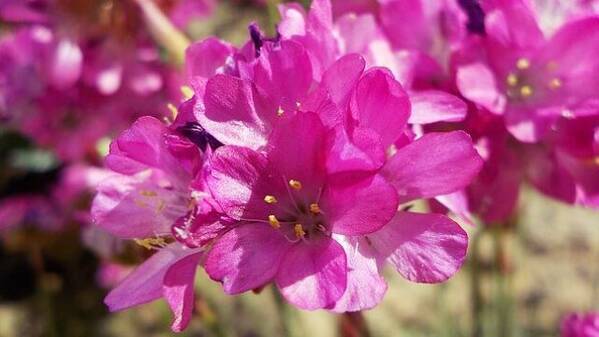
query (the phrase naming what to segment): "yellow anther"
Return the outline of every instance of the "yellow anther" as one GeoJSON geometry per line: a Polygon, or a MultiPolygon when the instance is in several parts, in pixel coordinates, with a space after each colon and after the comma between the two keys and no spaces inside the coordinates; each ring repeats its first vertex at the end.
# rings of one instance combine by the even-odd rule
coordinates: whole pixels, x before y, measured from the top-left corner
{"type": "Polygon", "coordinates": [[[170,103],[168,103],[167,106],[172,115],[173,120],[176,119],[178,112],[178,111],[174,104],[170,103]]]}
{"type": "Polygon", "coordinates": [[[598,156],[594,158],[594,164],[598,166],[599,166],[599,156],[598,156]]]}
{"type": "Polygon", "coordinates": [[[277,203],[277,200],[275,196],[271,195],[267,195],[264,197],[264,201],[269,204],[272,204],[277,203]]]}
{"type": "Polygon", "coordinates": [[[270,225],[275,229],[279,229],[281,227],[280,224],[279,220],[277,219],[275,215],[269,215],[268,218],[270,225]]]}
{"type": "Polygon", "coordinates": [[[529,68],[530,68],[530,61],[526,58],[519,58],[516,63],[516,65],[517,69],[521,70],[525,70],[529,68]]]}
{"type": "Polygon", "coordinates": [[[302,185],[300,181],[291,179],[293,180],[289,180],[289,186],[294,189],[297,190],[298,190],[302,189],[302,185]]]}
{"type": "Polygon", "coordinates": [[[294,230],[295,236],[298,238],[303,238],[306,234],[306,233],[303,228],[302,224],[298,224],[300,223],[296,224],[295,223],[294,230]]]}
{"type": "Polygon", "coordinates": [[[279,106],[276,113],[278,117],[282,117],[284,113],[284,111],[281,106],[279,106]]]}
{"type": "Polygon", "coordinates": [[[516,86],[518,83],[518,78],[515,74],[511,73],[507,76],[506,81],[509,86],[516,86]]]}
{"type": "Polygon", "coordinates": [[[140,190],[139,193],[140,195],[148,197],[153,197],[157,196],[157,193],[155,191],[149,190],[140,190]]]}
{"type": "Polygon", "coordinates": [[[154,238],[138,239],[134,239],[134,242],[139,245],[149,250],[165,247],[167,244],[164,238],[158,237],[154,238]]]}
{"type": "Polygon", "coordinates": [[[194,96],[194,92],[192,88],[188,86],[184,85],[180,87],[180,90],[186,100],[192,99],[191,98],[194,96]]]}
{"type": "Polygon", "coordinates": [[[318,214],[321,213],[321,210],[318,204],[317,203],[313,203],[309,205],[310,209],[310,212],[314,214],[318,214]]]}
{"type": "Polygon", "coordinates": [[[551,89],[557,89],[561,87],[562,85],[562,84],[561,80],[557,78],[553,78],[550,82],[549,85],[551,89]]]}
{"type": "Polygon", "coordinates": [[[523,97],[529,97],[533,94],[533,90],[531,86],[527,85],[525,85],[520,88],[520,95],[523,97]]]}

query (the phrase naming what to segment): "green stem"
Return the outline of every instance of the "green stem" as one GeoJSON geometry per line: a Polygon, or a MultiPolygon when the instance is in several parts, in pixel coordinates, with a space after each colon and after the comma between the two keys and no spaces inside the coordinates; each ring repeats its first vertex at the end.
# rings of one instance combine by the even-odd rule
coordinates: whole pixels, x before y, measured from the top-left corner
{"type": "Polygon", "coordinates": [[[283,334],[282,336],[287,337],[291,336],[290,322],[291,318],[291,312],[289,306],[283,298],[279,291],[275,286],[272,290],[277,310],[280,316],[281,327],[283,334]]]}
{"type": "Polygon", "coordinates": [[[484,305],[481,287],[481,281],[480,250],[480,242],[481,238],[484,233],[484,229],[476,232],[473,237],[471,243],[470,273],[471,279],[471,286],[470,290],[471,294],[472,334],[473,337],[483,337],[483,312],[484,305]]]}

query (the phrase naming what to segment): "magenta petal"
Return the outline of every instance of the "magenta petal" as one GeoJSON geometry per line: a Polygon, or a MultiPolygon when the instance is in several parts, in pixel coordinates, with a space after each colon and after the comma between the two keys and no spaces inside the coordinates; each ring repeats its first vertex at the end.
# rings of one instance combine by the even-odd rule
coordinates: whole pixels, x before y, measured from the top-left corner
{"type": "Polygon", "coordinates": [[[400,149],[385,165],[382,172],[389,182],[396,188],[400,198],[400,203],[420,198],[427,198],[450,193],[457,191],[465,187],[475,178],[482,166],[483,162],[473,145],[470,136],[461,130],[447,133],[429,133],[400,149]]]}
{"type": "MultiPolygon", "coordinates": [[[[272,133],[267,151],[267,156],[270,163],[275,166],[278,172],[288,179],[294,179],[302,181],[309,181],[316,186],[318,181],[324,177],[325,169],[325,146],[326,130],[319,118],[315,113],[310,112],[308,113],[299,113],[286,123],[279,126],[272,133]]],[[[279,176],[280,179],[284,178],[279,176]]]]}
{"type": "Polygon", "coordinates": [[[229,231],[217,241],[208,253],[205,265],[206,271],[212,279],[222,282],[224,291],[229,294],[236,294],[258,288],[269,282],[275,277],[282,259],[289,248],[290,244],[282,233],[263,223],[251,223],[242,225],[229,231]]]}
{"type": "Polygon", "coordinates": [[[506,104],[506,98],[498,89],[495,77],[492,71],[485,65],[481,63],[475,63],[459,67],[456,74],[456,83],[459,90],[462,95],[469,100],[489,110],[494,113],[499,114],[503,114],[506,104]]]}
{"type": "Polygon", "coordinates": [[[391,222],[381,230],[368,236],[378,253],[393,265],[402,276],[411,281],[423,283],[436,283],[445,281],[457,272],[464,262],[467,253],[468,239],[467,233],[456,223],[446,216],[438,214],[424,214],[404,212],[398,212],[391,222]]]}
{"type": "Polygon", "coordinates": [[[381,69],[373,69],[364,74],[360,80],[357,86],[351,101],[351,110],[353,118],[356,119],[359,126],[375,130],[380,135],[382,145],[386,147],[394,143],[402,133],[410,113],[410,102],[407,94],[399,82],[398,83],[388,71],[381,69]]]}
{"type": "Polygon", "coordinates": [[[291,111],[295,110],[297,102],[303,101],[313,81],[311,64],[306,50],[297,42],[282,40],[279,45],[275,47],[265,46],[262,50],[262,55],[258,58],[253,70],[253,81],[261,95],[269,104],[273,105],[271,113],[274,117],[279,106],[285,111],[291,111]]]}
{"type": "Polygon", "coordinates": [[[321,200],[323,210],[329,220],[332,232],[347,235],[359,235],[374,232],[386,224],[393,216],[397,210],[398,200],[396,190],[379,174],[360,179],[341,177],[337,179],[332,179],[326,189],[321,200]]]}
{"type": "Polygon", "coordinates": [[[262,173],[266,171],[268,163],[267,158],[262,154],[247,148],[234,146],[223,146],[215,151],[210,160],[210,174],[207,178],[206,182],[214,197],[227,215],[237,219],[242,217],[249,218],[261,218],[269,214],[267,205],[263,200],[265,195],[273,193],[273,189],[268,189],[267,182],[266,186],[260,185],[262,173]],[[259,190],[264,187],[264,191],[259,190]]]}
{"type": "Polygon", "coordinates": [[[104,301],[111,311],[118,311],[155,300],[161,297],[164,277],[170,266],[183,257],[194,251],[182,249],[178,244],[173,244],[165,248],[161,249],[137,268],[130,274],[114,289],[107,295],[104,301]]]}
{"type": "Polygon", "coordinates": [[[207,78],[216,74],[222,67],[226,66],[227,59],[233,55],[234,50],[232,46],[225,42],[213,37],[209,37],[199,42],[192,44],[186,50],[185,55],[186,63],[185,61],[186,73],[189,79],[191,79],[197,76],[207,78]]]}
{"type": "Polygon", "coordinates": [[[228,75],[216,75],[207,82],[204,100],[204,105],[200,105],[196,113],[200,124],[213,136],[226,145],[237,145],[257,149],[264,145],[270,130],[270,121],[276,117],[276,110],[272,111],[272,115],[270,119],[266,116],[259,115],[255,109],[254,94],[251,83],[228,75]]]}
{"type": "Polygon", "coordinates": [[[142,172],[135,176],[116,175],[108,178],[101,182],[97,188],[98,193],[94,199],[91,210],[92,217],[97,225],[116,236],[129,239],[150,237],[163,234],[170,233],[170,227],[178,217],[166,212],[157,211],[168,206],[179,204],[178,195],[169,190],[159,188],[148,172],[142,172]],[[151,198],[142,196],[145,190],[156,194],[151,198]]]}
{"type": "Polygon", "coordinates": [[[336,312],[347,312],[358,311],[372,308],[382,301],[387,289],[387,284],[384,279],[380,274],[377,259],[377,255],[366,239],[356,239],[344,238],[337,241],[344,247],[347,258],[348,270],[347,287],[345,293],[337,302],[332,310],[336,312]]]}
{"type": "Polygon", "coordinates": [[[365,67],[365,62],[362,56],[358,54],[349,54],[342,57],[330,66],[324,73],[322,77],[321,85],[331,96],[333,102],[340,107],[344,107],[348,101],[351,93],[360,78],[365,67]]]}
{"type": "Polygon", "coordinates": [[[350,136],[343,125],[337,125],[333,130],[328,142],[329,150],[326,165],[327,173],[331,174],[355,171],[368,171],[372,172],[381,168],[385,162],[386,158],[385,150],[381,144],[379,135],[376,131],[366,128],[354,128],[353,132],[350,136]]]}
{"type": "Polygon", "coordinates": [[[431,90],[426,91],[414,92],[410,94],[410,99],[412,106],[412,112],[409,119],[409,124],[426,124],[440,122],[454,122],[461,121],[466,117],[467,109],[466,103],[457,97],[441,91],[431,90]]]}
{"type": "Polygon", "coordinates": [[[302,309],[311,310],[332,307],[345,292],[347,281],[347,264],[345,252],[337,242],[331,239],[323,239],[317,241],[313,241],[308,244],[298,244],[291,248],[284,258],[275,279],[276,283],[282,294],[289,302],[302,309]]]}
{"type": "Polygon", "coordinates": [[[182,332],[187,326],[191,318],[194,305],[194,281],[197,267],[202,253],[198,253],[189,255],[174,263],[167,271],[164,277],[163,294],[166,300],[174,314],[175,318],[170,328],[176,332],[182,332]]]}

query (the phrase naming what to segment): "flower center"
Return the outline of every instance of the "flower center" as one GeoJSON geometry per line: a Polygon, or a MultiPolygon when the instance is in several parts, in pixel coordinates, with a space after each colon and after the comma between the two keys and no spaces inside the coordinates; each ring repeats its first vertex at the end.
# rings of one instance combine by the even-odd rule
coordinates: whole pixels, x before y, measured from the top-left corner
{"type": "Polygon", "coordinates": [[[319,205],[319,200],[322,189],[320,189],[317,196],[311,195],[305,192],[303,184],[299,180],[291,179],[286,182],[287,186],[288,198],[284,196],[269,195],[265,195],[263,199],[265,203],[271,205],[271,214],[268,215],[267,221],[274,230],[279,230],[291,241],[305,240],[318,235],[325,235],[328,233],[324,214],[319,205]]]}
{"type": "Polygon", "coordinates": [[[562,87],[562,80],[558,77],[552,74],[557,68],[556,62],[549,62],[544,66],[544,70],[534,67],[528,58],[522,57],[517,60],[513,71],[508,74],[505,81],[507,94],[512,100],[519,101],[524,101],[536,95],[539,89],[555,91],[562,87]]]}

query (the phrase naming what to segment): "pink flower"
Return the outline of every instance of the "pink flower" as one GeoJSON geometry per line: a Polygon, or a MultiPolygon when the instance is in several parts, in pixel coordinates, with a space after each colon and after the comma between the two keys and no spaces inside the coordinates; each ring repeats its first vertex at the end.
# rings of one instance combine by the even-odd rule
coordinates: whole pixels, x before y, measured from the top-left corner
{"type": "Polygon", "coordinates": [[[561,116],[577,116],[587,114],[598,94],[595,73],[599,73],[599,63],[595,57],[591,56],[599,46],[599,18],[593,17],[571,21],[563,25],[550,39],[546,40],[535,19],[534,14],[525,4],[518,1],[513,1],[508,4],[501,4],[489,11],[486,17],[486,37],[474,41],[453,58],[458,65],[456,79],[458,87],[463,96],[482,107],[494,113],[502,116],[509,131],[519,140],[525,142],[536,142],[542,139],[556,120],[561,116]]]}
{"type": "Polygon", "coordinates": [[[598,314],[593,312],[581,314],[573,313],[568,315],[562,320],[561,327],[561,337],[594,337],[599,336],[599,318],[598,314]]]}
{"type": "MultiPolygon", "coordinates": [[[[137,239],[141,245],[159,250],[135,270],[117,287],[111,291],[105,300],[111,311],[120,310],[164,297],[176,315],[171,329],[181,331],[189,322],[193,307],[193,282],[197,266],[203,253],[202,241],[217,231],[199,229],[200,236],[194,236],[196,218],[208,214],[211,209],[207,195],[193,188],[195,178],[200,174],[202,167],[202,156],[195,144],[168,128],[154,117],[142,117],[112,143],[110,153],[106,159],[106,166],[118,174],[109,177],[98,186],[98,193],[94,200],[91,212],[97,224],[110,233],[124,239],[137,239]]],[[[218,227],[220,223],[212,225],[218,227]]]]}
{"type": "Polygon", "coordinates": [[[235,76],[218,74],[209,79],[195,112],[201,126],[226,145],[216,150],[210,161],[207,185],[222,211],[239,223],[216,240],[206,259],[206,269],[211,277],[222,282],[226,292],[234,294],[257,288],[274,281],[288,300],[300,308],[309,309],[325,308],[340,311],[353,311],[375,306],[382,298],[387,285],[379,274],[379,268],[387,260],[406,278],[420,282],[441,282],[459,270],[466,252],[467,236],[457,224],[444,216],[397,212],[397,203],[455,192],[468,184],[480,167],[481,161],[465,133],[431,134],[404,145],[388,160],[384,151],[403,135],[409,115],[409,102],[405,91],[386,69],[373,69],[363,73],[365,62],[360,56],[350,54],[337,61],[319,77],[323,81],[314,84],[312,66],[303,48],[296,43],[284,40],[263,46],[257,59],[243,65],[245,73],[235,76]]]}

